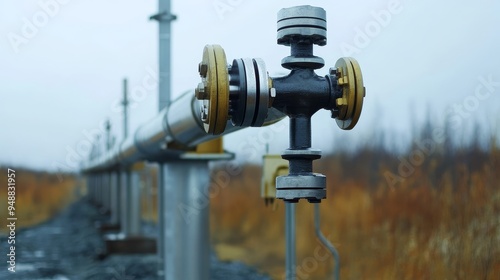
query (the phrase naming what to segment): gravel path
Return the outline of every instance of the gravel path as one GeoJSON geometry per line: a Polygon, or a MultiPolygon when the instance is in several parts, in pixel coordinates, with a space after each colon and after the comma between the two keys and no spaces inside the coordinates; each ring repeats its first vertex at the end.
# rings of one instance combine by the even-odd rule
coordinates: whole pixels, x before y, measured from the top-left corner
{"type": "MultiPolygon", "coordinates": [[[[16,272],[12,273],[7,270],[6,262],[7,258],[6,254],[8,246],[6,237],[0,238],[1,258],[2,264],[0,272],[0,279],[107,279],[125,280],[146,279],[156,279],[156,267],[157,259],[155,255],[114,255],[103,258],[104,246],[102,239],[95,226],[96,222],[104,222],[104,216],[100,215],[97,209],[84,200],[80,200],[70,206],[53,219],[39,226],[19,231],[16,236],[16,272]]],[[[234,262],[230,263],[218,261],[213,254],[211,260],[211,279],[225,279],[238,280],[246,279],[254,280],[270,279],[243,264],[234,262]]]]}

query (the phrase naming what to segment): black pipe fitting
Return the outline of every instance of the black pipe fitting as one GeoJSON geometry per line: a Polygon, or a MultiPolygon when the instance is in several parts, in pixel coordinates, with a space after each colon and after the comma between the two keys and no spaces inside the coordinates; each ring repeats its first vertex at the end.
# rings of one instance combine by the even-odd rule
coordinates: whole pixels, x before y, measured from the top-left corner
{"type": "Polygon", "coordinates": [[[313,55],[313,44],[326,45],[326,13],[323,9],[309,6],[300,6],[281,10],[278,14],[278,43],[291,48],[291,55],[282,59],[282,67],[292,70],[287,76],[272,78],[272,85],[276,94],[272,102],[272,106],[290,117],[290,147],[281,157],[289,161],[289,175],[277,179],[277,197],[289,202],[296,202],[303,197],[310,202],[317,202],[326,197],[326,182],[323,175],[313,173],[313,161],[321,157],[320,150],[311,150],[311,118],[320,108],[334,111],[338,110],[334,100],[342,96],[342,91],[337,88],[337,77],[329,75],[322,77],[317,75],[314,70],[324,66],[324,60],[313,55]]]}

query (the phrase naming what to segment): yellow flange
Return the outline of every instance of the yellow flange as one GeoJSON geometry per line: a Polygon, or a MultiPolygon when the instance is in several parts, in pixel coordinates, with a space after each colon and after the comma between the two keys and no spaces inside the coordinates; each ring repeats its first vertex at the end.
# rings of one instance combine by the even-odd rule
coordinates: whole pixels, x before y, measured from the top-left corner
{"type": "Polygon", "coordinates": [[[361,70],[358,63],[354,58],[346,57],[338,59],[335,65],[338,84],[342,87],[342,97],[337,99],[336,103],[339,109],[339,113],[336,119],[337,124],[341,129],[348,130],[354,128],[358,121],[362,110],[363,102],[365,95],[365,90],[361,70]]]}
{"type": "Polygon", "coordinates": [[[208,45],[204,47],[202,61],[199,65],[199,72],[202,80],[195,92],[197,99],[204,100],[201,111],[201,116],[204,126],[206,132],[216,135],[221,134],[225,129],[228,120],[229,102],[229,80],[226,56],[222,47],[218,45],[208,45]]]}

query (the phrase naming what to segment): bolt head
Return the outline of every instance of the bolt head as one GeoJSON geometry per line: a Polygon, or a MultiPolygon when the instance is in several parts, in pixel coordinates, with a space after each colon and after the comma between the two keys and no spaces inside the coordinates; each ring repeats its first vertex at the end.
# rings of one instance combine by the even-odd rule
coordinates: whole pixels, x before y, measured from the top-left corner
{"type": "Polygon", "coordinates": [[[208,94],[207,96],[206,88],[204,83],[199,83],[196,89],[195,90],[195,97],[199,100],[204,100],[208,99],[208,94]]]}
{"type": "Polygon", "coordinates": [[[339,77],[339,79],[342,75],[342,68],[338,67],[340,68],[337,68],[335,72],[337,77],[339,77]]]}
{"type": "Polygon", "coordinates": [[[336,76],[337,74],[337,69],[335,68],[330,68],[329,70],[329,74],[333,76],[336,76]]]}
{"type": "Polygon", "coordinates": [[[203,63],[199,63],[198,68],[199,73],[201,77],[206,77],[207,75],[208,69],[208,65],[203,63]]]}
{"type": "Polygon", "coordinates": [[[347,99],[343,98],[337,98],[336,101],[337,106],[344,106],[348,105],[347,99]]]}

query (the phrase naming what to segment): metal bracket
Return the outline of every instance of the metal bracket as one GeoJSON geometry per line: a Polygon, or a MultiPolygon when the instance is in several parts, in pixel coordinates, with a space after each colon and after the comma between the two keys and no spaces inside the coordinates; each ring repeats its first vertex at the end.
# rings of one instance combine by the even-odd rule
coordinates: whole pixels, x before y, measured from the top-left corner
{"type": "Polygon", "coordinates": [[[171,14],[167,11],[164,11],[153,15],[149,17],[149,20],[155,20],[161,22],[173,21],[177,19],[177,16],[173,14],[171,14]]]}

